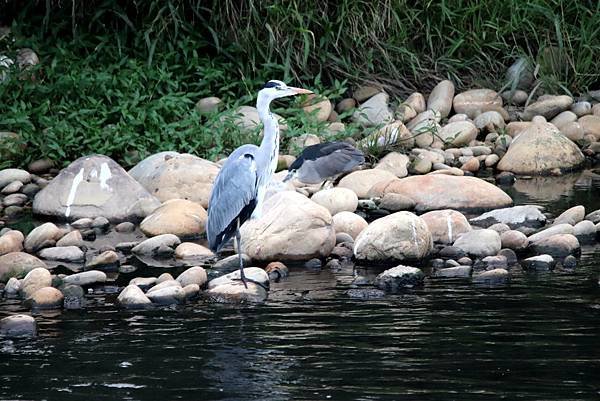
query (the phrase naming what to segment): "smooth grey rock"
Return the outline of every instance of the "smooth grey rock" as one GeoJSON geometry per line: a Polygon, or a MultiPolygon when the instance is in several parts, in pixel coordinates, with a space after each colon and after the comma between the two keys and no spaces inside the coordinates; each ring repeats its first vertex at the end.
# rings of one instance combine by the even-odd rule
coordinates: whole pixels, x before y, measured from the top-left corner
{"type": "Polygon", "coordinates": [[[596,236],[596,227],[594,223],[588,220],[583,220],[579,222],[574,226],[574,235],[577,237],[588,237],[592,238],[596,236]]]}
{"type": "Polygon", "coordinates": [[[565,211],[554,220],[553,225],[563,224],[567,224],[574,225],[583,220],[585,215],[585,210],[584,206],[578,205],[580,206],[575,206],[565,211]]]}
{"type": "Polygon", "coordinates": [[[150,291],[146,294],[149,299],[154,303],[165,305],[184,303],[186,296],[185,292],[182,287],[170,286],[168,287],[162,288],[154,291],[150,291]]]}
{"type": "Polygon", "coordinates": [[[472,280],[474,284],[485,285],[500,285],[508,283],[510,280],[510,276],[509,272],[505,269],[497,269],[489,270],[473,276],[472,280]]]}
{"type": "Polygon", "coordinates": [[[551,255],[543,254],[545,255],[540,255],[532,257],[525,259],[521,262],[522,267],[527,270],[543,271],[552,270],[557,263],[551,255]]]}
{"type": "Polygon", "coordinates": [[[470,277],[472,268],[469,266],[460,266],[444,268],[436,270],[433,277],[440,278],[466,278],[470,277]]]}
{"type": "Polygon", "coordinates": [[[188,269],[183,272],[178,276],[176,280],[180,283],[183,288],[191,284],[196,284],[201,288],[207,281],[207,274],[204,268],[197,266],[188,269]]]}
{"type": "Polygon", "coordinates": [[[530,243],[534,243],[541,240],[557,234],[574,234],[574,229],[572,225],[568,224],[556,224],[549,227],[530,236],[529,235],[529,239],[530,243]]]}
{"type": "Polygon", "coordinates": [[[262,303],[267,299],[268,293],[266,289],[252,282],[247,283],[248,287],[246,289],[241,281],[229,281],[227,282],[209,289],[206,293],[208,300],[219,303],[233,303],[237,304],[242,303],[262,303]]]}
{"type": "Polygon", "coordinates": [[[21,284],[20,292],[22,297],[26,299],[30,297],[38,290],[42,288],[51,286],[52,282],[52,278],[50,272],[45,268],[38,267],[30,271],[24,278],[21,284]]]}
{"type": "Polygon", "coordinates": [[[161,246],[165,246],[170,248],[174,248],[182,242],[176,235],[170,234],[163,234],[148,239],[143,241],[132,249],[132,253],[136,254],[150,256],[156,255],[161,246]]]}
{"type": "Polygon", "coordinates": [[[152,286],[157,282],[157,278],[155,277],[137,277],[130,280],[129,285],[135,285],[141,288],[141,289],[145,289],[152,286]]]}
{"type": "Polygon", "coordinates": [[[8,168],[10,169],[6,169],[0,170],[0,188],[4,188],[7,185],[14,181],[19,181],[24,184],[31,182],[31,177],[30,173],[24,170],[20,169],[8,168]]]}
{"type": "Polygon", "coordinates": [[[83,244],[83,239],[80,231],[76,229],[68,233],[61,238],[56,242],[56,246],[62,247],[67,246],[74,246],[81,247],[83,244]]]}
{"type": "Polygon", "coordinates": [[[0,256],[0,282],[6,282],[10,277],[22,278],[32,270],[36,268],[46,268],[46,264],[35,256],[22,252],[10,252],[10,253],[0,256]]]}
{"type": "Polygon", "coordinates": [[[147,296],[150,292],[159,291],[165,288],[174,287],[182,287],[181,283],[173,279],[168,279],[160,282],[159,283],[157,279],[157,284],[149,289],[147,292],[147,296]]]}
{"type": "Polygon", "coordinates": [[[74,220],[84,217],[94,218],[98,216],[103,216],[108,219],[115,222],[139,218],[128,211],[138,203],[145,200],[153,201],[158,208],[159,203],[152,195],[130,176],[118,164],[108,157],[99,155],[93,155],[79,158],[64,169],[43,189],[36,196],[33,203],[34,213],[69,220],[74,220]]]}
{"type": "Polygon", "coordinates": [[[511,249],[515,251],[520,251],[525,250],[528,246],[530,241],[525,234],[519,231],[513,230],[509,230],[501,233],[501,244],[502,248],[507,248],[511,249]]]}
{"type": "Polygon", "coordinates": [[[461,249],[468,254],[481,257],[496,255],[501,248],[501,242],[500,235],[495,231],[487,229],[480,230],[475,230],[463,233],[454,243],[453,246],[461,249]]]}
{"type": "Polygon", "coordinates": [[[378,288],[387,292],[396,292],[404,289],[422,285],[425,277],[424,273],[420,269],[413,267],[400,265],[393,268],[386,270],[377,276],[375,280],[375,284],[378,288]]]}
{"type": "Polygon", "coordinates": [[[54,224],[49,222],[36,227],[29,233],[25,239],[24,246],[25,250],[33,253],[45,247],[54,246],[56,242],[62,235],[62,231],[54,224]]]}
{"type": "Polygon", "coordinates": [[[520,227],[524,226],[536,228],[544,226],[546,222],[546,216],[541,212],[539,207],[532,205],[526,205],[522,206],[517,206],[493,210],[482,214],[480,216],[470,219],[470,222],[475,225],[483,227],[488,227],[494,224],[503,223],[514,229],[520,227]]]}
{"type": "MultiPolygon", "coordinates": [[[[269,288],[269,277],[265,270],[257,267],[249,267],[244,269],[244,273],[247,278],[251,279],[256,282],[261,284],[267,288],[269,288]]],[[[214,279],[208,282],[208,288],[211,289],[228,283],[235,282],[237,283],[240,278],[240,274],[239,269],[235,271],[224,275],[214,279]]]]}
{"type": "Polygon", "coordinates": [[[34,318],[27,315],[20,314],[6,317],[0,320],[0,335],[8,337],[35,337],[37,334],[37,324],[34,318]]]}
{"type": "Polygon", "coordinates": [[[135,230],[135,226],[133,223],[129,222],[124,222],[117,224],[115,227],[115,231],[124,233],[128,232],[132,232],[135,230]]]}
{"type": "Polygon", "coordinates": [[[67,284],[72,284],[76,285],[83,286],[89,285],[97,283],[102,283],[106,282],[107,277],[105,273],[101,271],[95,270],[92,270],[74,274],[73,274],[64,278],[63,282],[67,284]]]}
{"type": "MultiPolygon", "coordinates": [[[[234,271],[239,268],[239,255],[235,254],[224,258],[218,261],[213,264],[212,269],[217,271],[222,272],[228,273],[234,271]]],[[[249,266],[252,262],[249,256],[245,254],[242,254],[242,260],[244,266],[249,266]]]]}
{"type": "Polygon", "coordinates": [[[126,308],[143,308],[149,306],[152,302],[143,292],[140,288],[135,285],[129,285],[122,290],[117,299],[120,305],[126,308]]]}
{"type": "Polygon", "coordinates": [[[85,258],[84,252],[79,248],[75,246],[69,246],[65,247],[55,247],[47,248],[40,250],[38,254],[40,258],[48,260],[56,261],[71,262],[83,262],[85,258]]]}
{"type": "Polygon", "coordinates": [[[539,254],[549,254],[555,257],[563,257],[569,255],[580,254],[580,246],[579,242],[575,236],[571,234],[557,234],[537,241],[531,245],[535,252],[539,254]]]}
{"type": "Polygon", "coordinates": [[[21,286],[21,281],[15,277],[11,277],[6,284],[5,288],[4,289],[4,294],[6,298],[16,298],[18,297],[21,286]]]}

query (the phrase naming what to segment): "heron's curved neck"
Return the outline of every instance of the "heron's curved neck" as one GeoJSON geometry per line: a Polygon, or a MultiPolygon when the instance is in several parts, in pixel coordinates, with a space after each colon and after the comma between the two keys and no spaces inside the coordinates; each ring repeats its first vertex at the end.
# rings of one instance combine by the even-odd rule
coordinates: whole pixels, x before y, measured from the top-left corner
{"type": "Polygon", "coordinates": [[[279,125],[277,120],[273,114],[269,110],[271,100],[265,97],[259,96],[257,102],[257,108],[261,122],[263,123],[264,128],[264,132],[260,147],[261,151],[260,154],[265,156],[265,160],[260,160],[259,163],[265,167],[274,164],[276,166],[279,148],[279,125]]]}

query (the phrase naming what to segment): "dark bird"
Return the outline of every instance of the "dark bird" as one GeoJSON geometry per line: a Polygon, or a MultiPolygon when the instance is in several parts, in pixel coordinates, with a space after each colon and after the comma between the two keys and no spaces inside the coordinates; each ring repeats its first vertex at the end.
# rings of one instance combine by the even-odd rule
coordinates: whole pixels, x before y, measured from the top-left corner
{"type": "Polygon", "coordinates": [[[312,184],[320,183],[329,178],[351,171],[365,162],[364,154],[349,143],[342,141],[334,141],[313,145],[306,147],[288,169],[289,172],[284,181],[296,178],[303,183],[312,184]]]}
{"type": "Polygon", "coordinates": [[[252,144],[243,145],[232,152],[223,165],[214,182],[209,202],[208,217],[206,231],[210,249],[216,253],[235,235],[240,266],[240,277],[247,289],[246,279],[243,269],[243,263],[241,250],[240,227],[247,219],[259,217],[261,211],[266,189],[277,166],[279,147],[279,125],[269,108],[271,101],[278,98],[300,94],[308,94],[313,92],[305,89],[290,87],[280,81],[272,80],[267,82],[258,94],[257,107],[260,119],[264,126],[264,135],[261,143],[258,147],[252,144]]]}

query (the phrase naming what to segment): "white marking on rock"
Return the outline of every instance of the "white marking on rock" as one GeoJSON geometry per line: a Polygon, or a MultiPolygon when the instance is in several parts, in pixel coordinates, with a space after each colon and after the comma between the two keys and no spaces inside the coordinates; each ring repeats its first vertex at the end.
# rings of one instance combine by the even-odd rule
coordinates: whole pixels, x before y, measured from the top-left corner
{"type": "Polygon", "coordinates": [[[71,211],[71,206],[73,203],[75,199],[76,192],[79,185],[83,180],[84,168],[81,168],[79,172],[74,178],[69,193],[67,200],[66,205],[65,217],[69,218],[71,211]]]}
{"type": "Polygon", "coordinates": [[[447,222],[448,234],[449,242],[453,243],[453,236],[451,216],[449,213],[447,216],[447,222]]]}
{"type": "Polygon", "coordinates": [[[110,186],[106,183],[112,176],[109,168],[106,162],[103,162],[101,166],[100,171],[100,175],[99,180],[100,178],[100,184],[102,189],[111,190],[110,186]]]}

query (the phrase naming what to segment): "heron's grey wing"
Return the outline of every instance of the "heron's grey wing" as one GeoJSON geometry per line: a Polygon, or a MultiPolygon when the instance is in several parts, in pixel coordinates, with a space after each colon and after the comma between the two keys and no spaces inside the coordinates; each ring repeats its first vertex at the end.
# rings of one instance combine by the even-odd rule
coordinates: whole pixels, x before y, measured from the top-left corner
{"type": "Polygon", "coordinates": [[[308,160],[304,163],[309,165],[317,172],[319,176],[325,178],[334,176],[338,174],[350,171],[355,167],[364,163],[365,159],[363,153],[348,144],[348,146],[341,147],[326,155],[318,158],[312,161],[308,160]]]}
{"type": "Polygon", "coordinates": [[[255,159],[256,146],[243,146],[232,153],[223,166],[214,182],[209,202],[208,217],[206,230],[209,246],[216,253],[235,233],[238,216],[243,221],[248,218],[256,206],[257,186],[257,175],[255,159]]]}

